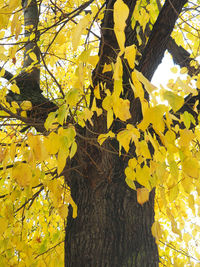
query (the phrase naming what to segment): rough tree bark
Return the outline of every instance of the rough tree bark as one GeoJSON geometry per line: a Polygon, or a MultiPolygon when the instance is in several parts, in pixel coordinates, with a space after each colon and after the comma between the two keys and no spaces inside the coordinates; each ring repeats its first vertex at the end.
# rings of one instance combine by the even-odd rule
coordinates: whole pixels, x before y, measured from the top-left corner
{"type": "MultiPolygon", "coordinates": [[[[78,217],[74,219],[68,215],[68,221],[66,229],[65,252],[65,267],[92,266],[104,267],[107,266],[154,267],[159,265],[159,259],[157,246],[151,232],[151,227],[154,220],[154,190],[152,190],[150,200],[142,206],[137,203],[135,191],[129,189],[125,183],[125,179],[124,170],[127,165],[127,160],[126,156],[119,157],[117,153],[118,145],[113,141],[108,141],[100,150],[95,142],[88,142],[87,138],[82,140],[79,138],[79,149],[74,160],[70,163],[73,171],[67,173],[66,180],[71,188],[72,196],[78,207],[78,217]]],[[[151,32],[146,46],[141,48],[142,55],[137,69],[142,72],[148,79],[151,79],[157,67],[160,63],[163,57],[173,29],[176,21],[184,5],[188,1],[176,0],[167,1],[164,5],[151,32]]],[[[102,35],[99,55],[100,59],[93,76],[93,83],[96,84],[102,81],[106,83],[107,87],[112,90],[113,83],[111,73],[102,73],[103,63],[115,62],[118,51],[118,46],[113,29],[113,7],[115,0],[106,1],[106,6],[104,18],[102,24],[102,35]]],[[[124,2],[129,6],[130,11],[130,15],[127,21],[126,35],[128,45],[133,44],[136,38],[134,30],[130,33],[130,19],[136,3],[136,1],[125,0],[124,2]]],[[[140,106],[138,102],[134,98],[133,93],[129,93],[129,99],[136,105],[132,110],[133,123],[137,123],[142,117],[140,106]]],[[[105,118],[101,117],[96,119],[95,117],[93,131],[102,132],[106,131],[105,118]]],[[[117,132],[122,125],[115,123],[112,127],[113,131],[117,132]]],[[[86,130],[81,134],[85,137],[96,137],[86,130]]],[[[128,76],[124,75],[124,84],[128,84],[128,76]]],[[[124,91],[129,90],[129,86],[127,86],[124,91]]],[[[131,152],[134,153],[134,145],[131,152]]],[[[101,106],[101,101],[97,104],[101,106]]]]}

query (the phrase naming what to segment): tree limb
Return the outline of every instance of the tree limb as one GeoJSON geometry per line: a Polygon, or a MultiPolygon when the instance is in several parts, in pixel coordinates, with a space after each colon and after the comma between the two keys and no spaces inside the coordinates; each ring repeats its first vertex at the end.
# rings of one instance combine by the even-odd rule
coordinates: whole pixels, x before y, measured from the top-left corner
{"type": "Polygon", "coordinates": [[[142,72],[145,77],[150,80],[161,61],[167,48],[167,44],[169,40],[172,31],[180,13],[183,7],[187,2],[187,0],[166,0],[166,1],[160,12],[158,17],[154,25],[147,44],[142,55],[138,69],[142,72]]]}
{"type": "MultiPolygon", "coordinates": [[[[13,74],[6,70],[5,71],[4,75],[1,76],[1,78],[3,78],[7,80],[8,81],[9,81],[13,78],[13,74]]],[[[0,67],[0,72],[3,68],[0,67]]]]}
{"type": "MultiPolygon", "coordinates": [[[[40,54],[39,49],[37,45],[37,40],[39,37],[39,33],[37,30],[39,18],[39,13],[36,0],[32,0],[28,5],[28,0],[22,0],[22,5],[24,13],[25,38],[26,36],[29,40],[32,34],[35,34],[35,39],[34,37],[32,41],[28,40],[28,41],[25,46],[24,58],[24,62],[23,67],[25,69],[31,66],[34,62],[34,66],[36,64],[33,60],[29,55],[30,52],[33,52],[37,58],[38,63],[40,59],[40,54]]],[[[35,80],[39,85],[40,79],[40,71],[39,67],[35,66],[30,74],[29,74],[33,80],[35,80]]]]}
{"type": "Polygon", "coordinates": [[[167,49],[172,56],[173,58],[174,63],[178,65],[182,68],[182,67],[186,67],[188,70],[188,74],[191,76],[197,75],[200,71],[200,67],[199,64],[197,68],[196,68],[190,65],[191,61],[195,60],[193,58],[192,60],[190,53],[181,46],[178,46],[173,38],[170,37],[167,45],[167,49]]]}

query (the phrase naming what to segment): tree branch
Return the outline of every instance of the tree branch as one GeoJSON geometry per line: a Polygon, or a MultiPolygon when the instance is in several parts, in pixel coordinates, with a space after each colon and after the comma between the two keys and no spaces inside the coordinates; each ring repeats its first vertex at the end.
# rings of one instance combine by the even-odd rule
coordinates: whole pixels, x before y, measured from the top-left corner
{"type": "Polygon", "coordinates": [[[183,7],[187,2],[187,0],[166,0],[166,1],[154,25],[147,44],[142,55],[138,68],[143,74],[147,79],[151,80],[154,73],[161,61],[164,55],[164,53],[167,48],[167,44],[169,40],[172,31],[180,13],[183,7]]]}
{"type": "MultiPolygon", "coordinates": [[[[8,81],[9,81],[13,78],[13,74],[6,70],[5,71],[4,75],[1,76],[1,78],[3,78],[7,80],[8,81]]],[[[0,67],[0,72],[3,68],[0,67]]]]}
{"type": "Polygon", "coordinates": [[[178,46],[173,38],[170,37],[169,41],[167,45],[167,49],[172,56],[173,58],[174,63],[178,65],[182,68],[182,67],[186,67],[188,70],[188,74],[191,76],[197,75],[200,71],[200,67],[198,63],[198,68],[196,68],[190,65],[191,61],[195,60],[193,58],[192,60],[190,53],[181,46],[178,46]]]}
{"type": "MultiPolygon", "coordinates": [[[[37,59],[38,63],[39,62],[40,58],[40,54],[39,49],[37,45],[37,40],[39,37],[39,33],[37,30],[39,18],[39,14],[36,0],[32,0],[28,6],[28,0],[22,0],[22,5],[24,12],[24,20],[25,32],[25,36],[28,40],[25,46],[24,58],[24,62],[23,67],[25,69],[30,66],[34,63],[34,65],[39,64],[34,62],[32,58],[29,55],[30,52],[32,52],[36,55],[37,59]],[[30,40],[31,34],[35,34],[35,38],[32,39],[34,40],[30,40]]],[[[40,71],[39,67],[35,66],[34,66],[32,72],[29,74],[33,80],[35,80],[39,85],[40,79],[40,71]]]]}

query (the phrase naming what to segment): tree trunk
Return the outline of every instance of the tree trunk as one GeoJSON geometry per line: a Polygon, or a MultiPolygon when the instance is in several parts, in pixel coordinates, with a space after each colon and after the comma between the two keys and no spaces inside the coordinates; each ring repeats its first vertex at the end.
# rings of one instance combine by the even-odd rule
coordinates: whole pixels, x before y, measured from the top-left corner
{"type": "MultiPolygon", "coordinates": [[[[119,267],[123,266],[132,267],[155,267],[159,265],[159,257],[156,243],[151,232],[151,227],[154,221],[154,202],[155,190],[151,192],[149,201],[142,206],[137,203],[137,197],[136,192],[128,187],[125,182],[125,176],[124,171],[128,163],[128,159],[127,155],[118,156],[119,147],[115,141],[109,141],[101,147],[94,143],[96,136],[91,136],[94,138],[87,138],[88,131],[82,134],[84,141],[78,141],[79,150],[68,171],[65,178],[71,189],[72,196],[78,207],[78,216],[74,220],[70,213],[67,219],[65,246],[65,267],[72,267],[86,266],[91,267],[119,267]]],[[[140,47],[141,58],[139,63],[136,67],[145,76],[150,80],[162,59],[176,21],[183,7],[187,0],[166,0],[154,25],[146,45],[140,47]]],[[[113,85],[112,72],[102,73],[104,64],[115,63],[119,49],[113,29],[114,24],[113,17],[113,9],[115,0],[107,0],[106,7],[102,24],[102,35],[99,53],[99,62],[93,73],[93,84],[106,84],[106,87],[112,92],[113,85]]],[[[136,124],[142,119],[142,114],[139,98],[134,99],[133,92],[129,85],[130,73],[124,66],[123,85],[124,83],[124,95],[128,95],[131,108],[130,109],[132,117],[131,123],[136,124]]],[[[136,31],[131,28],[131,20],[136,1],[123,0],[129,8],[130,13],[126,22],[127,26],[125,30],[126,38],[126,45],[137,44],[136,31]]],[[[107,132],[105,124],[105,117],[94,118],[94,126],[91,130],[91,132],[103,133],[107,132]]],[[[116,133],[125,126],[117,121],[113,123],[111,130],[116,133]]],[[[133,158],[135,154],[134,145],[132,145],[131,152],[133,158]]],[[[101,108],[101,100],[96,102],[101,108]]],[[[145,99],[149,99],[146,91],[145,99]]],[[[103,89],[101,92],[103,97],[103,89]]]]}
{"type": "Polygon", "coordinates": [[[142,206],[137,203],[137,199],[136,192],[128,187],[125,182],[124,168],[128,161],[122,156],[120,157],[116,154],[107,152],[108,145],[105,150],[100,150],[91,145],[84,154],[89,155],[78,159],[71,166],[74,171],[69,174],[70,178],[66,177],[67,181],[71,188],[72,196],[78,207],[78,216],[75,220],[69,215],[66,229],[65,252],[65,267],[91,266],[100,267],[108,267],[112,266],[119,267],[125,266],[132,267],[150,266],[154,267],[158,266],[158,253],[156,244],[151,232],[151,227],[154,220],[154,189],[150,195],[150,200],[142,206]],[[80,166],[80,163],[85,161],[85,165],[80,166]]]}

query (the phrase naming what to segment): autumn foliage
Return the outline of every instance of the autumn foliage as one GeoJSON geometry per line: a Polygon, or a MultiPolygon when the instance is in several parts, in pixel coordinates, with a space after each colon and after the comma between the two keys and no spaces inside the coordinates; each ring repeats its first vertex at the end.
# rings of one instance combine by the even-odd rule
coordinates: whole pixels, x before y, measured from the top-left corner
{"type": "MultiPolygon", "coordinates": [[[[134,8],[128,1],[78,0],[42,0],[36,1],[6,0],[0,2],[0,116],[1,120],[0,141],[0,266],[64,266],[64,241],[69,206],[73,220],[79,216],[79,208],[70,189],[70,172],[76,169],[79,176],[83,175],[78,166],[83,154],[87,156],[93,167],[81,167],[89,172],[101,165],[93,149],[113,155],[125,162],[124,172],[126,185],[134,191],[139,209],[143,208],[149,200],[150,195],[155,189],[155,221],[149,227],[159,249],[160,266],[199,266],[200,258],[199,248],[200,214],[200,145],[199,110],[200,70],[198,61],[200,49],[199,1],[182,1],[187,4],[177,12],[172,33],[168,34],[168,41],[162,55],[168,50],[177,66],[170,69],[177,77],[169,80],[167,85],[161,83],[159,88],[150,81],[160,61],[151,74],[146,71],[148,55],[145,49],[154,38],[153,32],[159,20],[159,14],[163,14],[170,1],[132,1],[134,8]],[[107,28],[105,17],[112,17],[111,30],[107,28]],[[187,60],[178,58],[180,50],[188,55],[187,60]],[[103,43],[109,35],[106,31],[111,31],[111,43],[103,43]],[[27,22],[26,13],[33,15],[32,20],[27,22]],[[129,32],[134,32],[135,39],[128,39],[129,32]],[[176,46],[166,46],[175,39],[176,46]],[[38,9],[38,14],[29,10],[33,7],[38,9]],[[111,10],[113,15],[105,15],[111,10]]],[[[93,191],[99,181],[88,179],[93,191]]],[[[112,184],[111,174],[105,179],[112,184]]]]}

